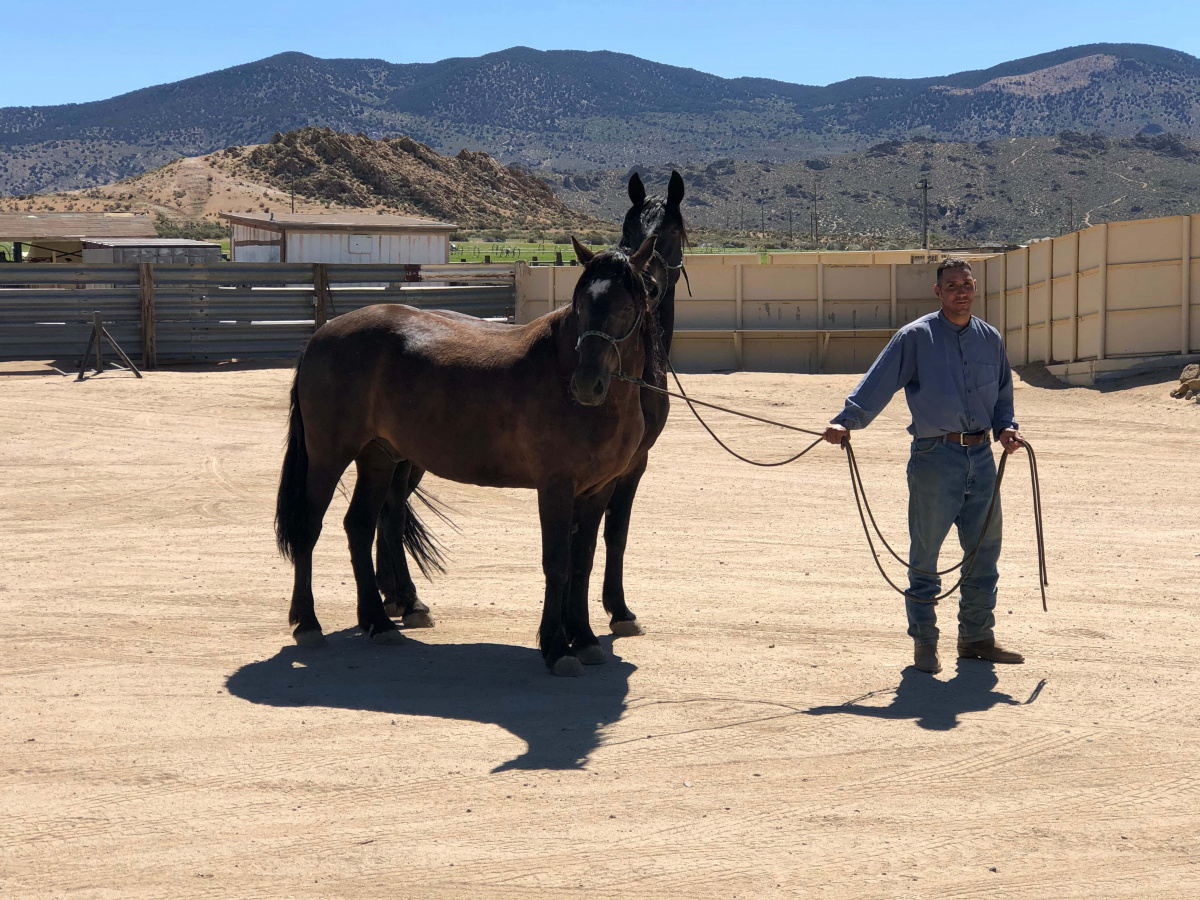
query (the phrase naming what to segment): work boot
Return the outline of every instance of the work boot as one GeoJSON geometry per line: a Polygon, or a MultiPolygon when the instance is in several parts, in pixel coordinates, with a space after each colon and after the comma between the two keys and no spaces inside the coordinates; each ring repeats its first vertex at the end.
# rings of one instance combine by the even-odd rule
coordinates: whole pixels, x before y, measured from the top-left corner
{"type": "Polygon", "coordinates": [[[915,643],[914,648],[914,667],[923,672],[931,674],[938,674],[942,669],[937,651],[937,643],[925,644],[915,643]]]}
{"type": "Polygon", "coordinates": [[[971,642],[965,642],[960,637],[957,646],[958,657],[962,659],[980,659],[995,663],[1008,664],[1020,664],[1024,662],[1024,658],[1020,653],[1002,648],[996,644],[994,638],[989,638],[971,642]]]}

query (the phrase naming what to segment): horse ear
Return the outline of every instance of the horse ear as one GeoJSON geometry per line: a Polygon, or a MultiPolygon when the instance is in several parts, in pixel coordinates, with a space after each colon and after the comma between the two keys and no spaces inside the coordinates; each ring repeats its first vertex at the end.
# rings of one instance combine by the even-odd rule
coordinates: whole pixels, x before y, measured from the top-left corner
{"type": "Polygon", "coordinates": [[[638,173],[634,172],[630,178],[628,186],[628,190],[629,198],[635,206],[640,206],[644,203],[646,196],[646,189],[638,173]]]}
{"type": "Polygon", "coordinates": [[[670,204],[677,205],[682,202],[685,192],[685,188],[682,176],[677,171],[673,171],[669,181],[667,199],[670,204]]]}
{"type": "Polygon", "coordinates": [[[633,256],[629,260],[630,264],[634,271],[639,273],[643,272],[651,259],[653,257],[657,235],[650,235],[643,243],[633,256]]]}
{"type": "Polygon", "coordinates": [[[571,240],[577,258],[581,265],[586,265],[594,259],[595,253],[583,245],[572,235],[571,240]]]}

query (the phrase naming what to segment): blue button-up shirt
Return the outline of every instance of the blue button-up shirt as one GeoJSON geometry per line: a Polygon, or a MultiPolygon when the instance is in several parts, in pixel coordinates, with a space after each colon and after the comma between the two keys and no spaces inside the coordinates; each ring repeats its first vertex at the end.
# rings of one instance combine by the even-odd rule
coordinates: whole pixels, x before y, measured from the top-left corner
{"type": "Polygon", "coordinates": [[[885,407],[902,386],[914,420],[907,430],[918,438],[939,436],[952,432],[972,433],[991,429],[997,438],[1002,430],[1015,427],[1011,368],[998,330],[975,316],[965,327],[954,326],[940,311],[916,319],[898,331],[847,399],[844,410],[831,421],[852,430],[866,427],[885,407]]]}

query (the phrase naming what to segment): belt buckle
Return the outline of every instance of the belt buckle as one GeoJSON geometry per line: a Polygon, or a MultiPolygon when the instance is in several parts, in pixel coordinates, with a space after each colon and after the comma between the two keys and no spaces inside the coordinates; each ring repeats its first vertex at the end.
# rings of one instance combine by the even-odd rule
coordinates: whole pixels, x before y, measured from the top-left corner
{"type": "Polygon", "coordinates": [[[958,443],[963,447],[967,446],[965,439],[967,436],[967,434],[960,431],[958,443]]]}

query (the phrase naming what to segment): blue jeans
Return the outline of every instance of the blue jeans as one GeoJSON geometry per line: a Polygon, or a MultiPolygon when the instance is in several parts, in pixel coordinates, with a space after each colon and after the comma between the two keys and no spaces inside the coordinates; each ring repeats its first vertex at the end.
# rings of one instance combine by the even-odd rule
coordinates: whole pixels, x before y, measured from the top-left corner
{"type": "MultiPolygon", "coordinates": [[[[914,439],[908,464],[910,553],[909,564],[925,571],[937,571],[940,548],[952,525],[956,526],[963,555],[973,549],[983,529],[996,479],[996,465],[989,443],[966,447],[934,438],[914,439]]],[[[996,508],[968,577],[962,581],[958,620],[960,640],[971,641],[993,638],[998,575],[997,564],[1001,547],[1002,521],[999,497],[996,508]]],[[[905,597],[910,636],[919,644],[937,643],[936,596],[941,592],[941,578],[909,572],[909,589],[905,597]]]]}

